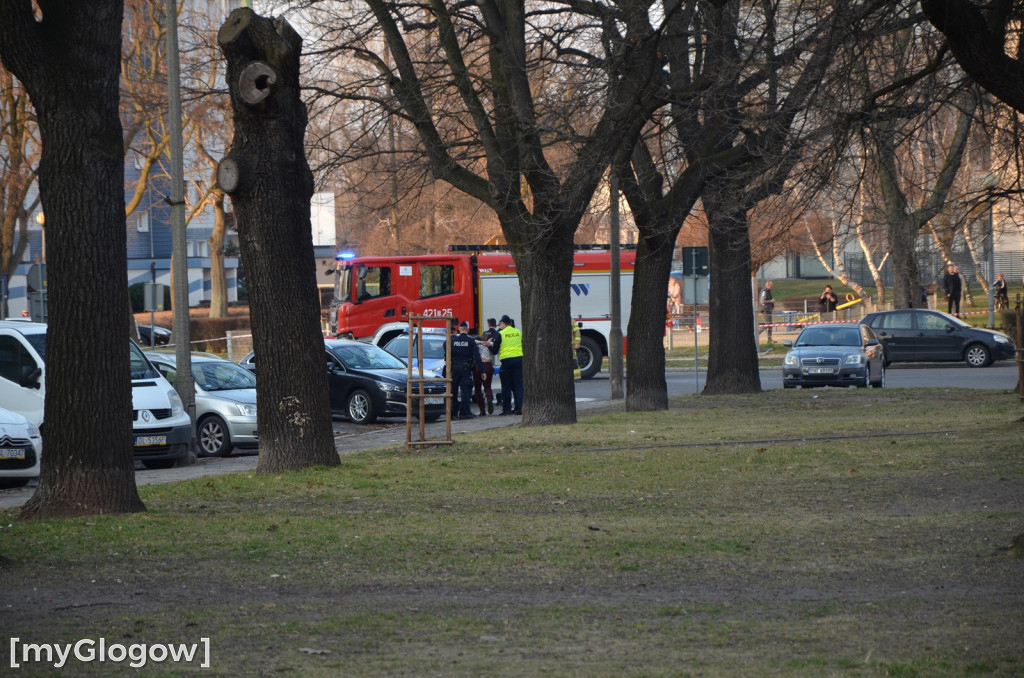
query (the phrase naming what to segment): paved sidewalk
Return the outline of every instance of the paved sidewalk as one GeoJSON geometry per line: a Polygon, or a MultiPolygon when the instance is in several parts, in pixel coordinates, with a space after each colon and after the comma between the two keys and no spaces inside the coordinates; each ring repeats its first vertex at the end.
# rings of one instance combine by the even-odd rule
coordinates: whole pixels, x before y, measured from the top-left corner
{"type": "MultiPolygon", "coordinates": [[[[160,484],[213,475],[252,471],[256,469],[258,458],[256,454],[243,451],[229,458],[200,458],[196,464],[161,470],[136,469],[136,485],[160,484]]],[[[406,441],[406,429],[404,424],[355,434],[337,435],[339,427],[335,421],[336,445],[339,454],[403,445],[406,441]]],[[[453,440],[461,433],[479,431],[521,424],[522,417],[517,415],[501,416],[494,414],[467,420],[456,420],[452,422],[452,434],[453,440]]],[[[25,488],[0,491],[0,509],[23,505],[36,489],[33,485],[25,488]]],[[[445,434],[445,421],[426,424],[426,440],[443,439],[445,434]]],[[[577,402],[577,412],[597,407],[611,405],[612,401],[595,401],[577,402]]],[[[414,422],[412,435],[414,440],[419,440],[418,423],[414,422]]]]}

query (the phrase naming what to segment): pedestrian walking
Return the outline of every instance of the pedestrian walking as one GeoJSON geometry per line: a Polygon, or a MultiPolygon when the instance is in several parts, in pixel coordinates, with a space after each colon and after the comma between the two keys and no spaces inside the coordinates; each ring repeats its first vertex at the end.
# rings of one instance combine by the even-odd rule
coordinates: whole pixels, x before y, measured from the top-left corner
{"type": "Polygon", "coordinates": [[[773,343],[772,334],[772,321],[775,301],[772,294],[773,281],[767,280],[764,284],[759,296],[763,321],[766,325],[767,343],[773,343]]]}
{"type": "Polygon", "coordinates": [[[960,275],[957,268],[954,264],[947,265],[947,271],[943,278],[943,286],[947,300],[947,313],[959,317],[960,313],[960,304],[962,293],[962,284],[960,275]]]}

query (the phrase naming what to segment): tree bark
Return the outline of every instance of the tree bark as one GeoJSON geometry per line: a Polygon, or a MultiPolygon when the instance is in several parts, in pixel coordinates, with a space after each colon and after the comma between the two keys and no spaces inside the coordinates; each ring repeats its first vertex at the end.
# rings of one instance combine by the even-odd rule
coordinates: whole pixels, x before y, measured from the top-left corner
{"type": "Polygon", "coordinates": [[[227,316],[227,288],[226,284],[224,248],[226,229],[226,218],[224,208],[224,191],[215,188],[213,192],[214,222],[213,232],[208,240],[210,259],[211,300],[209,317],[214,318],[221,318],[227,316]]]}
{"type": "Polygon", "coordinates": [[[733,199],[735,192],[722,189],[729,182],[717,182],[703,194],[703,201],[709,224],[710,288],[716,292],[709,297],[709,312],[710,338],[707,380],[703,394],[726,394],[757,393],[761,391],[758,365],[751,291],[749,285],[752,262],[746,207],[733,199]]]}
{"type": "Polygon", "coordinates": [[[665,374],[665,352],[664,348],[665,314],[663,310],[671,267],[674,242],[682,221],[678,221],[676,227],[667,230],[657,229],[648,237],[640,237],[637,248],[637,262],[634,271],[631,305],[635,312],[631,313],[627,331],[629,342],[626,406],[628,411],[659,411],[668,409],[667,384],[665,374]]]}
{"type": "Polygon", "coordinates": [[[46,355],[44,449],[38,489],[22,509],[21,517],[42,518],[145,510],[134,483],[131,381],[125,343],[129,337],[126,251],[122,130],[119,118],[120,47],[123,4],[116,0],[100,0],[88,3],[63,3],[54,11],[49,4],[37,22],[30,2],[0,1],[0,59],[24,84],[36,108],[42,142],[39,188],[46,216],[47,238],[49,327],[46,355]]]}
{"type": "Polygon", "coordinates": [[[544,241],[531,241],[527,246],[513,245],[521,291],[522,320],[513,318],[523,333],[524,403],[523,426],[557,423],[568,424],[577,422],[575,399],[565,397],[575,391],[571,364],[570,291],[573,256],[572,230],[557,227],[551,229],[550,238],[544,241]]]}
{"type": "Polygon", "coordinates": [[[285,20],[263,18],[247,8],[233,10],[217,36],[228,63],[227,77],[234,113],[234,137],[228,159],[221,165],[221,187],[230,194],[236,210],[242,260],[247,273],[254,347],[258,359],[259,443],[258,473],[270,473],[319,465],[337,465],[339,460],[333,439],[323,336],[320,329],[320,308],[310,222],[310,204],[314,179],[304,156],[303,138],[308,116],[299,91],[300,38],[285,20]]]}

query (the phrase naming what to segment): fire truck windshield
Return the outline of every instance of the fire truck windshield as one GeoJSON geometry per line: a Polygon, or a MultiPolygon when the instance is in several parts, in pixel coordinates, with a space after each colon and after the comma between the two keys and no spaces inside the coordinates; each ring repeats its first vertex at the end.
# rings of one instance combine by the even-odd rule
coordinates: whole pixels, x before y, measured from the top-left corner
{"type": "Polygon", "coordinates": [[[352,277],[352,270],[351,266],[339,266],[337,269],[334,290],[334,299],[340,303],[351,301],[352,297],[351,285],[352,277]]]}

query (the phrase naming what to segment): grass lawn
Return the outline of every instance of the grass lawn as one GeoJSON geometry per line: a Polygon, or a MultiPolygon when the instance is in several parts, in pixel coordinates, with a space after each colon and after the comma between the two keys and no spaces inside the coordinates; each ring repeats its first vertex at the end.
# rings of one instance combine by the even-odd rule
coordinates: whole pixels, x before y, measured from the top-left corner
{"type": "MultiPolygon", "coordinates": [[[[431,449],[392,448],[345,455],[340,467],[269,476],[247,473],[139,488],[149,511],[141,514],[20,523],[14,511],[0,511],[0,625],[5,635],[30,644],[105,638],[107,643],[195,643],[209,637],[211,667],[148,662],[141,675],[478,676],[1018,676],[1024,674],[1024,559],[1012,540],[1024,532],[1024,470],[1022,405],[1012,394],[945,389],[805,390],[744,396],[675,398],[668,412],[631,414],[614,407],[585,416],[574,426],[499,429],[457,436],[454,446],[431,449]]],[[[71,661],[67,675],[106,675],[123,666],[71,661]]],[[[26,664],[20,675],[53,675],[38,664],[26,664]]],[[[5,641],[0,661],[9,666],[10,645],[5,641]]]]}

